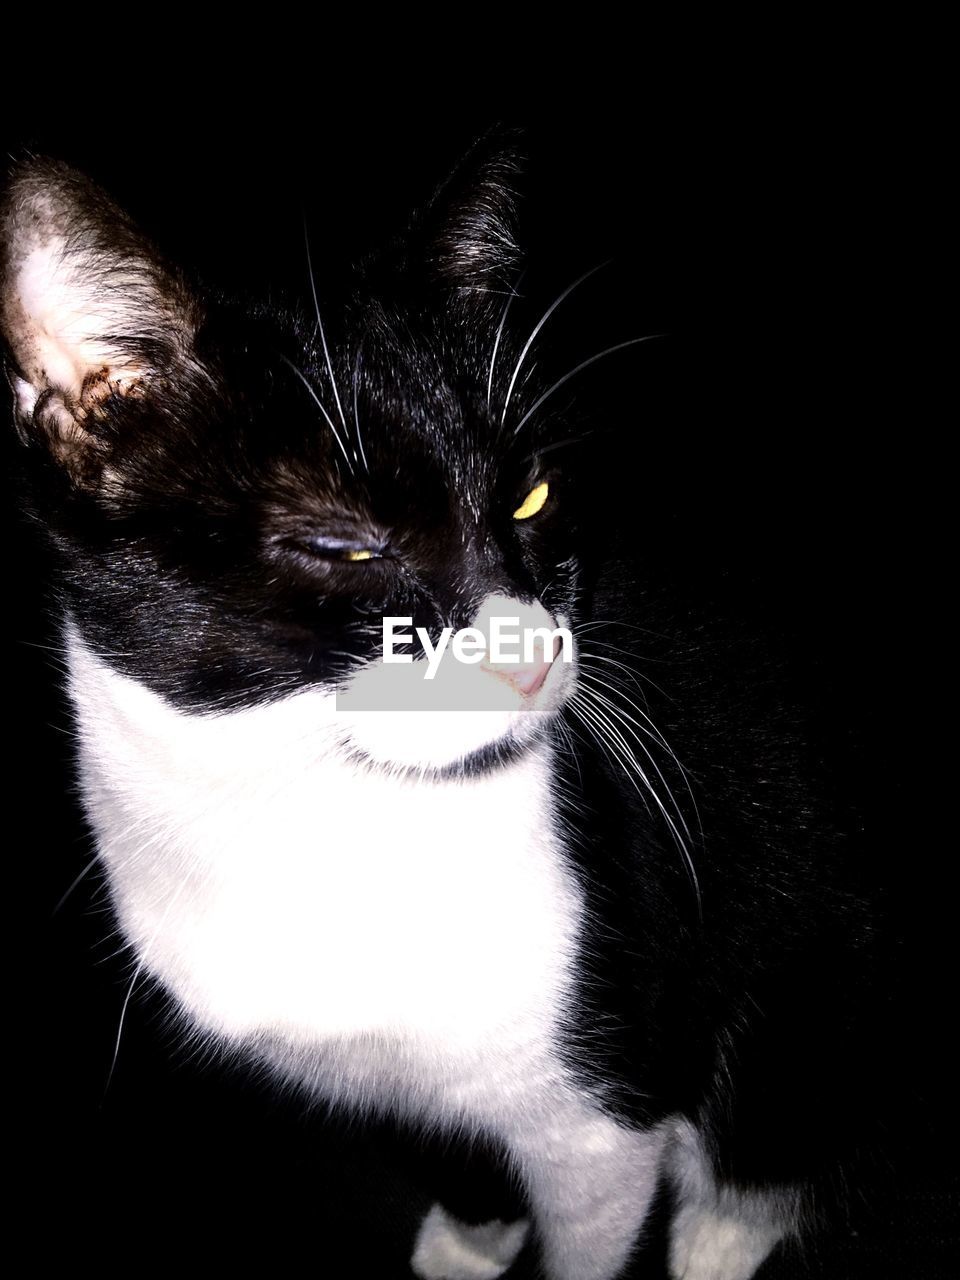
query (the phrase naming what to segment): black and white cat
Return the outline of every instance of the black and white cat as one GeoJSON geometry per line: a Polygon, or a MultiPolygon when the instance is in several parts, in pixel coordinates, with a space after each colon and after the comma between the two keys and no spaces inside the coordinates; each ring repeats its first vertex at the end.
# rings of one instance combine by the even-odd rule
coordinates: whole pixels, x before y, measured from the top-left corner
{"type": "Polygon", "coordinates": [[[338,309],[242,306],[194,288],[90,180],[56,162],[32,158],[14,169],[3,210],[0,306],[30,506],[54,546],[83,795],[119,925],[141,972],[160,981],[194,1032],[231,1046],[308,1093],[361,1113],[393,1113],[428,1128],[477,1134],[503,1151],[524,1188],[532,1220],[477,1232],[436,1206],[423,1225],[411,1265],[421,1278],[504,1275],[531,1229],[550,1280],[609,1280],[629,1273],[658,1186],[671,1186],[670,1271],[677,1280],[747,1280],[776,1246],[811,1223],[843,1155],[844,1042],[856,1015],[864,915],[840,887],[845,843],[820,796],[790,707],[768,692],[768,673],[697,631],[624,570],[584,521],[587,479],[568,466],[558,385],[540,381],[530,350],[548,316],[518,323],[513,151],[481,144],[398,242],[367,262],[338,309]],[[381,620],[389,615],[426,629],[489,627],[493,616],[574,634],[575,660],[442,665],[429,684],[424,662],[384,663],[381,620]],[[640,675],[655,661],[665,695],[640,675]]]}

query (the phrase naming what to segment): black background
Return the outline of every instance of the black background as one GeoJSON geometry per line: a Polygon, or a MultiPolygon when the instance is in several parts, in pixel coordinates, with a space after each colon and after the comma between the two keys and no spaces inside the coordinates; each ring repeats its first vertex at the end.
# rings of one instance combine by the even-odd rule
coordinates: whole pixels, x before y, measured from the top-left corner
{"type": "MultiPolygon", "coordinates": [[[[863,1191],[869,1207],[858,1236],[831,1242],[795,1274],[934,1276],[949,1254],[943,1088],[951,1063],[931,1033],[944,1021],[948,986],[937,950],[938,903],[949,901],[947,859],[933,821],[942,795],[934,748],[919,713],[937,710],[945,694],[935,609],[937,432],[911,383],[916,300],[910,283],[925,255],[917,218],[902,212],[905,185],[923,202],[923,162],[899,136],[893,103],[829,109],[812,86],[785,104],[720,92],[678,109],[676,97],[652,95],[616,102],[504,112],[493,96],[464,110],[441,102],[428,111],[393,103],[366,122],[333,96],[303,97],[269,112],[233,102],[185,125],[155,113],[47,125],[29,116],[8,137],[11,155],[24,145],[68,159],[102,182],[176,260],[232,291],[306,293],[301,217],[307,213],[321,292],[358,256],[403,225],[478,134],[498,120],[523,127],[530,159],[522,235],[544,305],[588,266],[614,260],[557,318],[552,347],[559,371],[611,343],[652,331],[668,337],[588,377],[576,394],[618,420],[610,467],[610,506],[635,515],[637,535],[799,658],[818,714],[830,721],[838,786],[856,798],[890,910],[896,976],[891,982],[891,1051],[903,1059],[902,1088],[890,1102],[892,1180],[863,1191]]],[[[94,871],[52,912],[92,854],[69,785],[70,738],[45,616],[44,563],[7,502],[14,573],[8,588],[9,739],[15,763],[8,878],[13,912],[28,924],[10,973],[20,1079],[8,1099],[29,1132],[21,1166],[29,1193],[49,1208],[50,1234],[36,1245],[46,1259],[89,1257],[125,1270],[128,1232],[146,1241],[156,1258],[286,1267],[299,1250],[325,1274],[393,1276],[412,1219],[455,1168],[384,1133],[360,1137],[222,1063],[192,1060],[165,1019],[162,1001],[141,987],[130,1003],[114,1072],[107,1085],[129,975],[94,871]],[[323,1270],[346,1239],[354,1261],[323,1270]]]]}

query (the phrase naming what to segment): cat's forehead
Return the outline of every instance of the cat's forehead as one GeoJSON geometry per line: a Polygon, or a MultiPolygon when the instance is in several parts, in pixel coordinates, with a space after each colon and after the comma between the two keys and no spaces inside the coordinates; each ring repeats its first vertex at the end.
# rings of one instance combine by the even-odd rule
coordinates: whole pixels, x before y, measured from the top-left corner
{"type": "Polygon", "coordinates": [[[234,510],[250,496],[390,511],[406,504],[408,523],[443,507],[480,517],[503,478],[520,486],[536,422],[519,435],[535,391],[534,366],[508,318],[519,258],[512,236],[514,160],[503,150],[478,155],[391,247],[363,263],[338,285],[310,271],[310,290],[260,302],[200,287],[167,261],[122,211],[86,178],[53,161],[21,165],[0,215],[1,324],[11,349],[18,417],[24,435],[41,442],[79,494],[117,511],[178,506],[234,510]],[[30,265],[38,252],[50,270],[37,274],[30,265]]]}
{"type": "Polygon", "coordinates": [[[466,501],[479,501],[505,467],[514,467],[521,454],[502,409],[502,389],[489,376],[495,334],[483,320],[453,308],[430,315],[371,307],[339,321],[335,315],[325,328],[300,324],[293,355],[267,347],[262,357],[271,365],[268,400],[252,422],[268,452],[272,438],[276,441],[278,474],[288,482],[318,467],[350,493],[369,481],[386,478],[399,485],[412,478],[424,485],[457,485],[466,501]]]}

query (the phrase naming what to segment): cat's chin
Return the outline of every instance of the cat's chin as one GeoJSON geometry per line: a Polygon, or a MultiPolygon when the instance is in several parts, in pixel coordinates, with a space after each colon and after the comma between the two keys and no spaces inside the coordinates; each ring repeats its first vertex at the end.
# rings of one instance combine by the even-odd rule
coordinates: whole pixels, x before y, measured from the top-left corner
{"type": "Polygon", "coordinates": [[[484,647],[466,655],[456,642],[418,658],[395,653],[384,644],[384,658],[356,668],[336,693],[336,718],[339,740],[351,755],[387,769],[436,774],[474,772],[514,758],[540,740],[573,688],[576,661],[567,618],[550,614],[539,600],[525,601],[510,596],[491,594],[478,609],[472,629],[484,647]],[[524,662],[498,654],[495,633],[497,622],[532,636],[547,633],[539,658],[534,644],[524,662]],[[569,644],[561,642],[565,630],[569,644]]]}
{"type": "Polygon", "coordinates": [[[514,713],[482,712],[415,712],[367,713],[351,725],[345,744],[350,754],[367,764],[394,772],[407,771],[416,775],[448,776],[478,773],[510,763],[542,740],[554,718],[553,712],[530,712],[514,713]]]}
{"type": "Polygon", "coordinates": [[[449,679],[429,684],[415,676],[415,666],[372,668],[337,696],[337,723],[342,742],[352,754],[387,769],[436,774],[475,772],[512,760],[542,740],[574,685],[569,665],[555,662],[543,684],[533,697],[524,696],[512,684],[476,667],[451,669],[449,679]]]}

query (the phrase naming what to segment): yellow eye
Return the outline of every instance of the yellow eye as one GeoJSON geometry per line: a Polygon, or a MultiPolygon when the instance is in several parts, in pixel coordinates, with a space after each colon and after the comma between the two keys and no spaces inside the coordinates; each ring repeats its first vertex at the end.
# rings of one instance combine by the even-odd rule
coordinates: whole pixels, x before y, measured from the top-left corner
{"type": "Polygon", "coordinates": [[[346,552],[345,559],[352,562],[363,561],[373,558],[373,552],[367,548],[360,550],[354,550],[346,552]]]}
{"type": "Polygon", "coordinates": [[[525,520],[539,513],[546,503],[549,492],[549,486],[547,482],[542,482],[532,489],[518,509],[513,512],[513,519],[518,520],[525,520]]]}

